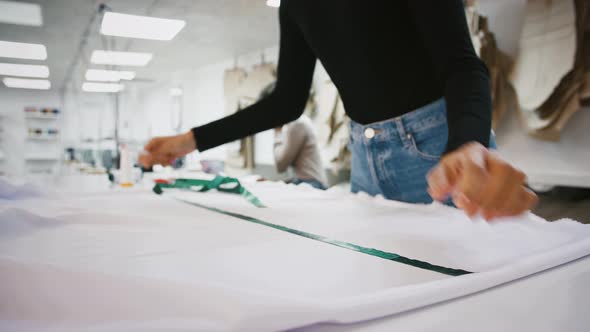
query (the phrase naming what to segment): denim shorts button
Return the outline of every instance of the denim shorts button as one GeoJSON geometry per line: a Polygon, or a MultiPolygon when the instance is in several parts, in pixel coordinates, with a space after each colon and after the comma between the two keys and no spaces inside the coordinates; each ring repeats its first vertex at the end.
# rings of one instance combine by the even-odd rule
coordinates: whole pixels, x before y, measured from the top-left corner
{"type": "Polygon", "coordinates": [[[375,135],[375,130],[371,128],[367,128],[364,130],[364,134],[366,138],[370,139],[374,137],[375,135]]]}
{"type": "Polygon", "coordinates": [[[407,139],[411,139],[412,137],[412,135],[408,133],[407,135],[407,139]]]}

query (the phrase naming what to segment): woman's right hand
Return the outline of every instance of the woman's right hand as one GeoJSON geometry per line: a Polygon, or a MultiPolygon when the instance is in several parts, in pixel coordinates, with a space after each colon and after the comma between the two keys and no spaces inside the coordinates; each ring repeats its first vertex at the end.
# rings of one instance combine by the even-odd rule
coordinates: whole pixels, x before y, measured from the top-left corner
{"type": "Polygon", "coordinates": [[[182,157],[196,149],[196,143],[192,132],[188,131],[187,133],[175,136],[157,137],[150,140],[144,148],[145,152],[139,155],[139,161],[142,166],[148,168],[158,164],[166,166],[172,164],[175,159],[182,157]]]}

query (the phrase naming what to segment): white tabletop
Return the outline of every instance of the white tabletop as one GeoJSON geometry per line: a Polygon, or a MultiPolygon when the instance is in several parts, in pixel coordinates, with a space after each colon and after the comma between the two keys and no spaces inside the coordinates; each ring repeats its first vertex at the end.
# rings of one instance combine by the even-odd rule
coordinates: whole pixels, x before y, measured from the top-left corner
{"type": "Polygon", "coordinates": [[[590,316],[587,311],[590,306],[590,255],[586,257],[564,265],[475,294],[399,314],[357,324],[338,325],[334,324],[321,324],[301,329],[301,331],[325,332],[340,331],[344,332],[361,331],[369,332],[386,331],[429,331],[438,332],[451,331],[455,332],[518,331],[552,332],[559,331],[590,331],[590,316]]]}
{"type": "Polygon", "coordinates": [[[589,331],[589,318],[584,314],[590,303],[590,277],[590,230],[584,225],[566,220],[549,223],[528,214],[496,224],[471,220],[455,209],[435,205],[417,206],[335,191],[327,192],[275,183],[248,183],[248,188],[270,206],[267,210],[253,207],[241,197],[215,192],[204,194],[178,192],[155,196],[148,180],[131,188],[111,187],[105,176],[71,177],[42,186],[56,192],[27,198],[29,186],[14,188],[23,197],[0,205],[1,234],[0,249],[0,323],[0,330],[73,331],[92,328],[97,331],[157,329],[163,326],[194,330],[243,331],[271,331],[297,327],[304,331],[589,331]],[[254,225],[170,198],[174,197],[197,202],[267,221],[279,220],[281,225],[364,246],[410,253],[415,257],[481,272],[454,278],[348,250],[254,225]],[[117,303],[104,302],[104,294],[117,294],[117,303]],[[364,323],[342,324],[323,323],[309,326],[315,322],[360,322],[364,323]],[[306,205],[305,219],[297,211],[306,205]]]}

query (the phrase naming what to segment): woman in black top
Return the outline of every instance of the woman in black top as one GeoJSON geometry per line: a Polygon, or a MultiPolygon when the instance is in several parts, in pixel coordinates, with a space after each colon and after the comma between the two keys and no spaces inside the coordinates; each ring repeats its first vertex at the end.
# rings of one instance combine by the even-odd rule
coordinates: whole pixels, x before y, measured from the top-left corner
{"type": "MultiPolygon", "coordinates": [[[[471,215],[479,212],[488,219],[499,216],[518,214],[530,208],[536,202],[536,196],[524,187],[525,175],[500,159],[495,152],[490,151],[491,103],[489,73],[473,50],[461,0],[397,1],[369,0],[283,0],[279,9],[280,29],[280,48],[276,88],[270,96],[238,113],[193,129],[188,133],[178,136],[154,138],[146,147],[147,154],[141,157],[141,162],[147,166],[158,163],[167,164],[173,159],[197,149],[201,151],[293,121],[301,115],[308,97],[316,60],[320,60],[338,89],[347,113],[355,124],[364,128],[374,123],[396,118],[399,124],[408,123],[409,116],[430,104],[442,101],[442,113],[445,120],[445,132],[431,139],[447,143],[428,175],[423,171],[424,187],[420,190],[438,201],[451,195],[456,205],[471,215]]],[[[399,141],[401,150],[389,151],[385,154],[404,154],[415,142],[408,132],[408,141],[399,141]]],[[[377,186],[387,186],[387,180],[373,174],[377,186]]],[[[378,129],[366,135],[369,140],[386,129],[378,129]]],[[[353,150],[353,158],[370,158],[368,154],[361,155],[353,150]]],[[[420,120],[422,128],[429,129],[425,118],[420,120]]]]}

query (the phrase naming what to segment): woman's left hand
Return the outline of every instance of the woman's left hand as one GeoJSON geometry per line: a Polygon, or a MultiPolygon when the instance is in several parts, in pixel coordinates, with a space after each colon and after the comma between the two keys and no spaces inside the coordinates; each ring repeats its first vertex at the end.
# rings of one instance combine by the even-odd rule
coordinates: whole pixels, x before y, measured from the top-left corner
{"type": "Polygon", "coordinates": [[[479,213],[487,220],[498,217],[518,215],[530,209],[537,203],[538,199],[534,193],[525,187],[526,178],[523,172],[515,168],[502,159],[496,152],[487,149],[479,143],[467,143],[457,150],[445,155],[435,167],[428,173],[427,180],[429,185],[428,192],[434,200],[444,200],[450,196],[457,207],[463,210],[471,217],[479,213]]]}

